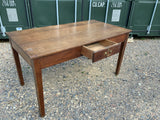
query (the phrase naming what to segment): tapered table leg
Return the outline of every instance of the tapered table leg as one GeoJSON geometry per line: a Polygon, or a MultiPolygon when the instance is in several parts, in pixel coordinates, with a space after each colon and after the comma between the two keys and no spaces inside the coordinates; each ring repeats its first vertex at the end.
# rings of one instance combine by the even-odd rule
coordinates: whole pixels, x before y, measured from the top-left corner
{"type": "Polygon", "coordinates": [[[36,90],[37,94],[37,98],[39,107],[39,112],[41,117],[44,117],[45,115],[44,103],[43,90],[42,76],[42,72],[40,66],[39,68],[39,63],[35,60],[33,60],[32,66],[34,74],[35,82],[36,90]]]}
{"type": "Polygon", "coordinates": [[[122,62],[125,50],[127,42],[128,36],[127,36],[125,41],[121,43],[121,46],[118,59],[117,64],[116,73],[114,74],[118,75],[120,71],[120,69],[122,62]]]}
{"type": "Polygon", "coordinates": [[[19,80],[22,87],[24,84],[24,82],[21,68],[19,57],[17,51],[16,52],[12,46],[12,48],[13,54],[16,66],[19,78],[19,80]]]}

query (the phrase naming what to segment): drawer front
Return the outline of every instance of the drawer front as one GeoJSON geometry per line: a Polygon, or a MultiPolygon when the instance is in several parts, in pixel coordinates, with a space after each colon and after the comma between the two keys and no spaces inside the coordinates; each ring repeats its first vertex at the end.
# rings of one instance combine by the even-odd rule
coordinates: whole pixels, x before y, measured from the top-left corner
{"type": "Polygon", "coordinates": [[[106,49],[93,53],[92,60],[92,62],[95,62],[108,57],[117,53],[119,53],[121,44],[119,43],[120,44],[116,44],[106,49]]]}

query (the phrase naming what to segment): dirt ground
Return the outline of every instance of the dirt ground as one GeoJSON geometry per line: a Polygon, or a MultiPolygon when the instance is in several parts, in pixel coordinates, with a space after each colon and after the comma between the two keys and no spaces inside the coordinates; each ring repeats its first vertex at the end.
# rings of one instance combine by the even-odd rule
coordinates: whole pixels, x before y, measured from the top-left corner
{"type": "Polygon", "coordinates": [[[49,120],[160,120],[160,38],[146,38],[142,39],[135,39],[133,43],[128,43],[120,73],[117,77],[114,73],[115,71],[118,54],[115,55],[95,63],[85,57],[74,59],[42,70],[43,76],[44,93],[46,116],[43,118],[39,118],[38,106],[36,97],[36,93],[33,75],[31,67],[21,58],[22,67],[25,83],[24,87],[20,86],[9,42],[0,42],[0,120],[34,120],[38,119],[42,120],[44,119],[49,120]]]}

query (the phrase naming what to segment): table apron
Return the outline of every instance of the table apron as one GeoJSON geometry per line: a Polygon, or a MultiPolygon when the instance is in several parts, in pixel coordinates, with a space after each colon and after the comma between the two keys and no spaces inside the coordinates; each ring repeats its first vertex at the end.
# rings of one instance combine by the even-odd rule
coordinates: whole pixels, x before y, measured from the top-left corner
{"type": "Polygon", "coordinates": [[[79,47],[73,48],[71,49],[56,53],[56,54],[51,55],[38,58],[39,64],[41,69],[55,65],[69,60],[76,58],[81,56],[81,51],[82,47],[81,46],[79,47]]]}
{"type": "Polygon", "coordinates": [[[29,57],[30,56],[27,56],[23,50],[19,47],[18,46],[17,44],[10,40],[11,44],[12,47],[14,47],[12,48],[18,52],[18,54],[19,54],[23,57],[24,61],[25,59],[27,63],[31,66],[32,65],[31,60],[29,57]]]}

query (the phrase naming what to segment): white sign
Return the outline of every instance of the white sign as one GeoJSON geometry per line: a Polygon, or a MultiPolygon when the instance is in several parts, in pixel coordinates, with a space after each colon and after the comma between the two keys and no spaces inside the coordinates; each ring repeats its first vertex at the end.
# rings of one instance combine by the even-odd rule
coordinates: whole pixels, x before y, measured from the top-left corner
{"type": "Polygon", "coordinates": [[[93,2],[92,5],[92,7],[105,7],[105,2],[93,2]]]}
{"type": "Polygon", "coordinates": [[[18,19],[17,12],[16,8],[6,8],[8,18],[9,22],[18,22],[18,19]]]}
{"type": "Polygon", "coordinates": [[[119,22],[121,13],[121,10],[119,9],[114,9],[112,12],[112,17],[111,21],[114,22],[119,22]]]}
{"type": "Polygon", "coordinates": [[[18,31],[21,31],[22,29],[22,27],[16,27],[17,32],[18,31]]]}

